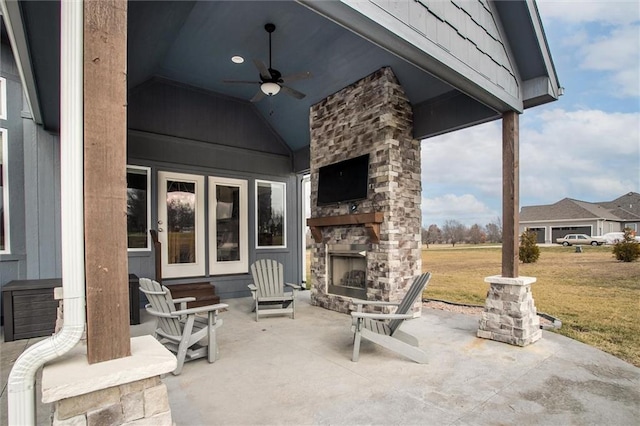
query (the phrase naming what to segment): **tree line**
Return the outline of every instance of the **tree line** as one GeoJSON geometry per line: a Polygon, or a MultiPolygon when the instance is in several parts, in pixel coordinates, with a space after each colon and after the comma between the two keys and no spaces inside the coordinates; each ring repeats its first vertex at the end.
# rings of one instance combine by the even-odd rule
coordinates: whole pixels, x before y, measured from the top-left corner
{"type": "Polygon", "coordinates": [[[458,243],[480,244],[483,243],[502,243],[502,226],[501,219],[497,218],[495,222],[492,222],[485,225],[474,224],[469,227],[456,220],[446,220],[441,229],[437,224],[432,224],[427,227],[422,227],[422,243],[428,246],[431,244],[439,244],[448,243],[454,246],[458,243]]]}

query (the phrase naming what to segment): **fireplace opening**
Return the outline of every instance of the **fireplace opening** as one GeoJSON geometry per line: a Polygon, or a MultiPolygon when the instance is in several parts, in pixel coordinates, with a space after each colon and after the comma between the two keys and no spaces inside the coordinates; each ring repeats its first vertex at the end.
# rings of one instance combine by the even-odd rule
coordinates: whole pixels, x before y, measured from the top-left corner
{"type": "Polygon", "coordinates": [[[368,246],[364,244],[355,244],[353,245],[332,245],[328,246],[328,263],[329,267],[328,274],[328,292],[333,294],[364,299],[366,299],[367,269],[367,260],[366,255],[368,246]]]}

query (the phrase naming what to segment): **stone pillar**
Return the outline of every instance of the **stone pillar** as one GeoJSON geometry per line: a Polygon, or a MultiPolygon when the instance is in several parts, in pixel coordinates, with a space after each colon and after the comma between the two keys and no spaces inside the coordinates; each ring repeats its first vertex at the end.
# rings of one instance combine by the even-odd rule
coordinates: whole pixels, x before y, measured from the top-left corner
{"type": "Polygon", "coordinates": [[[169,426],[173,424],[166,387],[160,377],[176,368],[176,357],[152,336],[142,336],[131,339],[132,356],[92,364],[88,364],[86,343],[82,342],[66,354],[44,366],[42,378],[42,401],[53,405],[53,426],[79,425],[140,425],[169,426]]]}
{"type": "Polygon", "coordinates": [[[485,308],[480,321],[477,336],[479,337],[519,346],[526,346],[541,338],[540,322],[535,307],[531,291],[531,285],[537,280],[532,277],[524,277],[510,278],[499,276],[491,276],[484,279],[491,284],[485,304],[485,308]]]}

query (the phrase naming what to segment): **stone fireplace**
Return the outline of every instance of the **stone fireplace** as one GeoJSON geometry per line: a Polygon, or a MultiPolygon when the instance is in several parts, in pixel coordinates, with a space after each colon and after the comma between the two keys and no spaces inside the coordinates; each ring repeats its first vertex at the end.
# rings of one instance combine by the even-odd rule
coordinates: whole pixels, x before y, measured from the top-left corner
{"type": "MultiPolygon", "coordinates": [[[[308,222],[315,240],[311,261],[312,283],[312,304],[348,314],[352,297],[368,300],[400,301],[416,275],[421,274],[421,223],[420,142],[412,137],[412,107],[391,68],[385,67],[312,106],[310,114],[311,142],[311,218],[308,222]],[[351,202],[317,205],[318,168],[369,153],[368,194],[366,199],[351,202]]],[[[416,303],[415,312],[419,311],[421,303],[416,303]]]]}

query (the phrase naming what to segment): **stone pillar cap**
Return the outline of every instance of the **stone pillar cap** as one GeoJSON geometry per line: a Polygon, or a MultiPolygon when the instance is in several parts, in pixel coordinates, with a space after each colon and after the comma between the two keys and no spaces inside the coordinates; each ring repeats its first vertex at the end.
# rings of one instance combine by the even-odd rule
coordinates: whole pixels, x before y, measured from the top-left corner
{"type": "Polygon", "coordinates": [[[497,284],[520,285],[527,285],[535,283],[538,280],[534,277],[521,276],[517,277],[504,277],[500,275],[490,276],[485,278],[484,281],[488,283],[497,284]]]}

